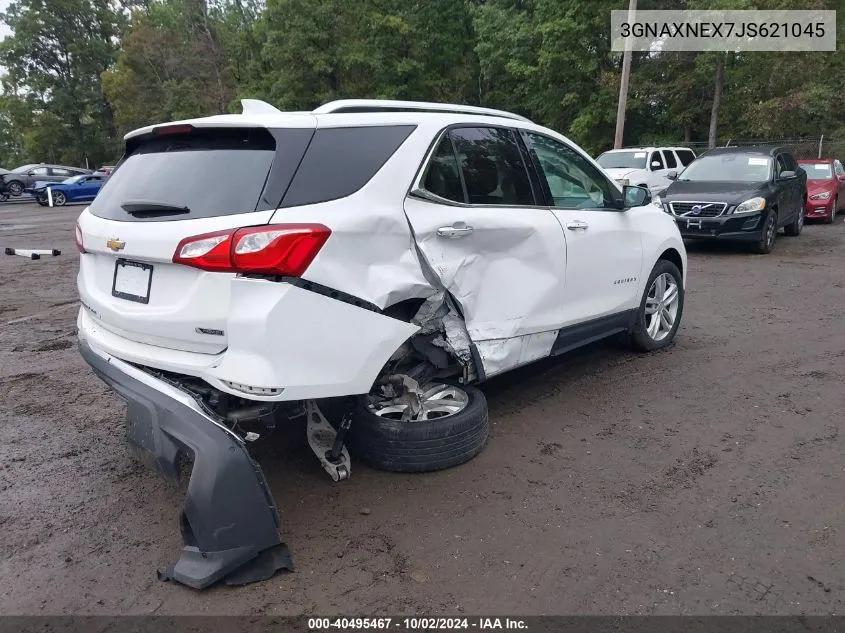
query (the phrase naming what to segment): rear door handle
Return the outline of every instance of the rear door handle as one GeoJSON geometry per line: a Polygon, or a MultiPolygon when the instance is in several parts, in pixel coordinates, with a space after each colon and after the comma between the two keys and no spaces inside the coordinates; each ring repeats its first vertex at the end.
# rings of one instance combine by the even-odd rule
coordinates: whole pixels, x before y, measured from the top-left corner
{"type": "Polygon", "coordinates": [[[473,227],[465,224],[464,222],[456,222],[451,226],[445,226],[437,228],[437,234],[438,236],[450,239],[456,239],[464,237],[472,233],[473,231],[473,227]]]}
{"type": "Polygon", "coordinates": [[[575,231],[578,230],[587,230],[589,225],[585,222],[580,220],[574,220],[567,223],[566,226],[567,229],[575,231]]]}

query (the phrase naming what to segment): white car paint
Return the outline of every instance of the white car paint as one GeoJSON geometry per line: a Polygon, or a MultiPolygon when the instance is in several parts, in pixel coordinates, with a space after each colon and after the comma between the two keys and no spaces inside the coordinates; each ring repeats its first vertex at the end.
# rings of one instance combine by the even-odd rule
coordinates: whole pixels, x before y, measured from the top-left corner
{"type": "Polygon", "coordinates": [[[620,167],[603,169],[612,178],[619,182],[637,186],[645,185],[653,195],[667,188],[672,181],[666,175],[673,171],[679,173],[685,168],[676,151],[681,150],[693,153],[691,149],[680,147],[644,147],[640,148],[627,148],[619,150],[610,150],[599,156],[596,160],[601,164],[602,156],[633,152],[644,160],[644,168],[620,167]],[[676,166],[668,166],[673,160],[676,166]]]}
{"type": "MultiPolygon", "coordinates": [[[[367,393],[390,357],[415,333],[441,325],[450,350],[468,364],[476,353],[482,365],[469,375],[494,375],[549,355],[560,329],[639,307],[649,273],[662,253],[672,248],[680,257],[685,281],[686,252],[674,221],[654,205],[610,211],[441,204],[409,195],[441,131],[452,125],[498,126],[541,133],[571,147],[600,172],[599,165],[565,137],[514,115],[479,109],[455,113],[463,107],[425,104],[429,112],[336,113],[328,106],[312,113],[282,113],[265,104],[247,101],[244,113],[189,120],[194,127],[338,128],[410,124],[417,127],[364,186],[349,196],[318,204],[197,219],[129,223],[100,217],[85,209],[78,220],[84,246],[77,285],[83,305],[78,318],[79,337],[104,354],[140,365],[200,378],[221,391],[253,400],[287,401],[367,393]],[[187,237],[244,226],[303,222],[324,224],[332,233],[301,278],[370,305],[371,310],[288,283],[196,269],[171,262],[178,244],[187,237]],[[149,304],[136,303],[112,296],[111,287],[117,257],[154,265],[149,304]],[[377,312],[411,298],[424,301],[424,307],[411,324],[377,312]],[[443,238],[437,229],[464,224],[474,229],[465,239],[443,238]],[[434,316],[451,294],[458,307],[434,316]],[[119,254],[105,246],[110,239],[125,243],[119,254]],[[203,330],[220,331],[209,337],[203,330]]],[[[129,141],[154,129],[150,126],[126,135],[129,141]]],[[[376,102],[394,108],[395,102],[376,102]]]]}

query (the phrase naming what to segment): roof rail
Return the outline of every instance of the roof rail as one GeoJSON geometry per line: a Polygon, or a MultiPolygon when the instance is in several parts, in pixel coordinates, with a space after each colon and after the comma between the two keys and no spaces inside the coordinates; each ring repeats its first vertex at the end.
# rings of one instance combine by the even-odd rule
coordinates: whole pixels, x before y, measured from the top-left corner
{"type": "Polygon", "coordinates": [[[435,112],[469,114],[507,118],[531,123],[530,119],[510,112],[483,107],[426,102],[391,100],[363,99],[334,100],[313,110],[313,114],[344,113],[358,113],[391,111],[408,112],[435,112]]]}

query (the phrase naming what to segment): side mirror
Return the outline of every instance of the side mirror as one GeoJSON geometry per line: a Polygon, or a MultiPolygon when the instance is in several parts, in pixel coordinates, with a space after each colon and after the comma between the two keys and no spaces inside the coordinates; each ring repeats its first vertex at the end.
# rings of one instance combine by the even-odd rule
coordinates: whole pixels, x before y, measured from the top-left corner
{"type": "Polygon", "coordinates": [[[658,169],[662,167],[661,163],[658,161],[652,161],[651,164],[651,168],[654,169],[658,169]]]}
{"type": "Polygon", "coordinates": [[[780,174],[779,179],[783,180],[788,179],[792,179],[797,177],[797,175],[795,171],[784,171],[780,174]]]}
{"type": "Polygon", "coordinates": [[[623,187],[624,204],[623,208],[628,208],[644,206],[651,202],[651,196],[649,191],[645,188],[636,186],[627,185],[623,187]]]}
{"type": "Polygon", "coordinates": [[[673,181],[677,179],[678,177],[678,172],[674,170],[671,170],[673,171],[669,171],[666,175],[666,178],[673,181]]]}
{"type": "Polygon", "coordinates": [[[845,173],[838,175],[838,177],[837,177],[840,182],[845,182],[845,173]]]}

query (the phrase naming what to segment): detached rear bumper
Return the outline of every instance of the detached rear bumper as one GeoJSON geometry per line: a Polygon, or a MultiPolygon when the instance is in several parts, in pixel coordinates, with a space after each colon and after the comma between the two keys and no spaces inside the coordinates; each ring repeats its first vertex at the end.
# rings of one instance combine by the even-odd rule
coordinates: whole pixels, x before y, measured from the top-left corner
{"type": "Polygon", "coordinates": [[[182,534],[185,545],[178,561],[167,570],[165,577],[195,588],[204,588],[222,579],[231,584],[243,584],[268,578],[281,568],[292,570],[290,557],[279,537],[277,512],[264,477],[258,465],[248,453],[242,440],[203,411],[192,397],[173,386],[80,340],[79,347],[81,354],[97,374],[127,402],[127,439],[132,449],[141,457],[153,462],[159,472],[172,481],[178,481],[180,456],[185,454],[193,458],[193,467],[181,519],[182,534]]]}
{"type": "Polygon", "coordinates": [[[686,239],[712,239],[746,241],[756,241],[762,237],[763,217],[762,213],[737,216],[730,215],[715,217],[676,217],[675,220],[682,237],[686,239]]]}

